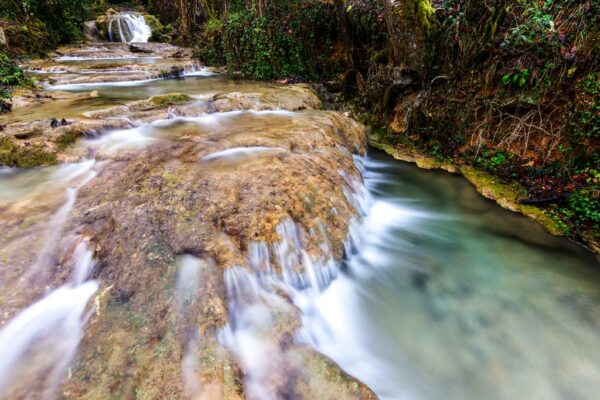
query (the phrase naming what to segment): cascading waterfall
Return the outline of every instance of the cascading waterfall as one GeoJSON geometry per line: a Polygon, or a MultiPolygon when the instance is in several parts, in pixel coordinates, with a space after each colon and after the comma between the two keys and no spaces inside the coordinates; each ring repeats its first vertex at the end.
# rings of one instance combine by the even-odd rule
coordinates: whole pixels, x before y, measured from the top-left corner
{"type": "MultiPolygon", "coordinates": [[[[421,212],[404,204],[377,201],[370,195],[370,186],[382,178],[378,174],[368,173],[364,166],[365,158],[355,156],[355,163],[366,180],[346,177],[345,191],[348,202],[357,210],[358,216],[350,220],[350,230],[345,245],[346,260],[342,263],[337,262],[330,247],[326,231],[323,225],[315,231],[306,232],[291,219],[283,221],[276,229],[281,240],[271,246],[261,242],[249,242],[247,263],[250,268],[236,267],[226,270],[224,278],[228,296],[229,322],[218,334],[219,341],[236,354],[247,372],[245,384],[249,399],[275,399],[281,397],[281,388],[290,384],[288,380],[304,368],[293,355],[273,342],[272,337],[278,334],[276,327],[280,316],[286,313],[281,311],[292,306],[281,297],[282,292],[290,299],[294,306],[301,310],[302,323],[295,333],[295,342],[307,344],[330,357],[340,347],[330,345],[349,332],[356,332],[355,328],[339,333],[348,326],[336,326],[335,314],[340,314],[342,306],[335,298],[338,288],[332,288],[340,279],[347,280],[344,274],[368,274],[374,271],[365,271],[365,260],[376,258],[384,245],[381,238],[399,227],[411,225],[415,218],[431,218],[431,214],[421,212]],[[319,255],[310,254],[306,247],[308,236],[319,243],[319,255]]],[[[356,370],[362,372],[362,367],[358,366],[356,370]]]]}
{"type": "MultiPolygon", "coordinates": [[[[289,219],[279,224],[276,229],[281,241],[270,246],[262,242],[249,242],[248,264],[251,268],[235,267],[226,270],[224,278],[227,291],[229,315],[229,322],[218,334],[219,342],[235,353],[246,371],[245,383],[248,399],[280,399],[287,387],[293,386],[292,380],[301,375],[304,368],[295,355],[282,348],[273,338],[283,334],[276,328],[285,324],[281,316],[293,314],[290,310],[297,307],[304,313],[303,322],[319,319],[316,300],[336,278],[339,272],[339,263],[335,261],[324,227],[306,233],[293,220],[289,219]],[[306,234],[319,243],[320,255],[310,255],[306,247],[306,234]],[[280,293],[284,293],[293,301],[291,305],[280,293]],[[275,260],[276,266],[272,265],[271,260],[275,260]]],[[[366,212],[366,190],[361,180],[347,179],[346,193],[349,202],[355,206],[360,215],[366,212]]],[[[310,327],[301,327],[294,333],[296,342],[313,344],[314,335],[310,327]]],[[[360,238],[356,237],[348,241],[347,246],[359,242],[360,238]]],[[[359,230],[353,229],[351,235],[356,234],[359,230]]]]}
{"type": "Polygon", "coordinates": [[[46,240],[44,245],[38,255],[36,262],[26,274],[24,281],[29,282],[40,279],[43,275],[48,273],[51,269],[48,264],[51,262],[57,241],[62,235],[64,226],[68,216],[74,206],[79,190],[95,177],[97,173],[91,169],[96,163],[92,160],[88,160],[80,163],[67,166],[60,172],[70,174],[64,177],[67,181],[76,181],[75,185],[66,188],[66,201],[53,217],[50,221],[49,228],[46,234],[46,240]]]}
{"type": "Polygon", "coordinates": [[[143,15],[136,15],[128,13],[120,13],[110,18],[108,25],[108,34],[111,42],[136,43],[147,43],[152,34],[152,30],[147,24],[143,15]],[[116,33],[112,30],[116,24],[116,33]]]}

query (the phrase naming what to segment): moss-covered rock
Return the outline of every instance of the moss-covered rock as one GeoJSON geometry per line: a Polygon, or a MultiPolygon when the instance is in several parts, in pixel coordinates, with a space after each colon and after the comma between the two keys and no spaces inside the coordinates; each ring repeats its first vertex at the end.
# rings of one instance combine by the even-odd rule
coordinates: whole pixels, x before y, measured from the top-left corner
{"type": "Polygon", "coordinates": [[[149,14],[144,14],[143,16],[147,25],[149,26],[152,32],[152,37],[151,35],[150,41],[156,42],[160,42],[165,41],[166,29],[156,16],[149,14]]]}
{"type": "Polygon", "coordinates": [[[64,150],[73,144],[81,135],[81,131],[75,130],[70,130],[57,137],[54,141],[56,145],[58,150],[64,150]]]}
{"type": "Polygon", "coordinates": [[[435,14],[435,10],[432,5],[430,0],[405,0],[395,2],[393,6],[394,19],[396,24],[397,44],[400,55],[403,59],[399,60],[407,67],[421,72],[426,71],[428,66],[432,59],[433,51],[430,39],[436,31],[438,23],[435,14]]]}
{"type": "Polygon", "coordinates": [[[383,142],[378,138],[370,135],[369,140],[369,144],[376,149],[382,150],[396,159],[402,161],[414,163],[420,168],[428,170],[441,169],[451,173],[458,173],[457,166],[451,163],[439,161],[433,157],[422,154],[415,148],[412,148],[407,145],[393,145],[383,142]]]}
{"type": "Polygon", "coordinates": [[[515,182],[506,183],[499,178],[470,166],[464,166],[459,170],[467,180],[473,184],[478,192],[485,197],[495,201],[504,208],[511,211],[520,213],[538,222],[550,233],[557,236],[564,236],[566,231],[549,216],[545,214],[543,210],[534,206],[521,204],[520,200],[525,198],[526,192],[522,186],[515,182]]]}
{"type": "Polygon", "coordinates": [[[3,165],[11,167],[20,167],[25,168],[43,165],[48,165],[55,164],[57,161],[56,156],[50,152],[42,145],[19,146],[14,140],[4,137],[0,139],[0,165],[3,165]]]}
{"type": "MultiPolygon", "coordinates": [[[[537,222],[549,233],[556,236],[572,236],[564,223],[557,219],[549,212],[541,208],[532,205],[522,204],[521,200],[527,197],[525,188],[516,182],[505,182],[490,173],[480,170],[473,166],[463,165],[459,167],[451,163],[442,162],[424,154],[414,147],[400,144],[390,144],[373,135],[369,139],[369,145],[385,152],[396,159],[407,162],[415,163],[421,169],[442,169],[449,172],[462,174],[475,188],[483,196],[494,201],[503,208],[523,215],[537,222]]],[[[600,253],[600,245],[593,232],[586,231],[581,233],[577,240],[588,246],[596,253],[600,253]]]]}
{"type": "Polygon", "coordinates": [[[192,99],[189,95],[181,93],[169,93],[171,94],[160,95],[154,96],[150,98],[150,102],[157,106],[163,107],[163,106],[179,104],[186,103],[192,101],[192,99]]]}
{"type": "Polygon", "coordinates": [[[105,15],[100,15],[96,20],[96,27],[99,35],[103,40],[107,40],[109,39],[108,30],[108,17],[105,15]]]}

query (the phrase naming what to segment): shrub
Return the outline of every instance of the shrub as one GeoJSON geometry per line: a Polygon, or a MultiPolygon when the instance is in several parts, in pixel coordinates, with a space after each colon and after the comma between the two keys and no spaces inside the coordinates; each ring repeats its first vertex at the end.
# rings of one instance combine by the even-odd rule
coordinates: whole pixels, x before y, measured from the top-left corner
{"type": "Polygon", "coordinates": [[[32,84],[30,80],[24,76],[23,71],[19,68],[15,62],[4,53],[0,51],[0,113],[10,110],[11,106],[7,102],[10,98],[14,87],[19,86],[29,86],[32,84]]]}
{"type": "Polygon", "coordinates": [[[241,11],[229,14],[225,21],[211,20],[205,25],[197,55],[206,63],[224,63],[232,71],[239,71],[246,77],[263,80],[284,77],[297,77],[307,79],[317,79],[337,72],[336,64],[331,61],[332,45],[336,26],[333,5],[316,0],[287,2],[272,8],[267,16],[257,16],[253,11],[241,11]]]}

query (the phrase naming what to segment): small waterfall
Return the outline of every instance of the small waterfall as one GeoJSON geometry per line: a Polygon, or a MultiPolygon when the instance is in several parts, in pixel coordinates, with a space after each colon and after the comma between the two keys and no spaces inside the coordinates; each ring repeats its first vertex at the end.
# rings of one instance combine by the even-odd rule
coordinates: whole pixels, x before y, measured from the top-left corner
{"type": "Polygon", "coordinates": [[[76,352],[83,333],[83,329],[90,314],[86,311],[88,302],[98,288],[96,281],[88,281],[88,276],[94,265],[91,252],[84,240],[74,252],[71,262],[74,266],[71,281],[54,290],[22,311],[6,324],[0,332],[0,398],[26,398],[33,393],[39,394],[35,398],[48,399],[52,398],[76,352]]]}
{"type": "Polygon", "coordinates": [[[198,66],[194,64],[184,67],[183,77],[208,77],[213,76],[219,74],[217,72],[213,71],[207,67],[199,66],[198,66]]]}
{"type": "Polygon", "coordinates": [[[245,386],[248,399],[255,400],[285,398],[290,387],[295,387],[306,373],[302,364],[293,350],[289,351],[286,344],[293,340],[301,341],[300,321],[296,319],[298,308],[305,312],[312,312],[312,300],[328,287],[337,274],[337,265],[332,256],[324,230],[308,233],[311,237],[321,239],[320,247],[322,255],[312,257],[305,248],[304,232],[291,219],[283,222],[275,229],[282,240],[271,247],[262,242],[249,242],[248,264],[250,268],[235,267],[225,270],[224,277],[227,292],[229,316],[228,324],[218,332],[218,341],[236,355],[245,371],[245,386]],[[271,264],[272,259],[278,268],[271,264]]]}
{"type": "MultiPolygon", "coordinates": [[[[248,246],[248,268],[236,267],[226,270],[224,276],[228,300],[229,322],[218,334],[219,342],[236,354],[245,372],[245,386],[249,399],[272,399],[285,397],[285,389],[296,385],[298,377],[306,375],[305,367],[288,348],[289,339],[298,344],[307,344],[326,355],[336,355],[332,341],[339,340],[339,330],[345,328],[336,326],[335,314],[340,314],[343,307],[332,295],[339,291],[340,282],[347,282],[346,269],[351,274],[368,274],[374,271],[365,271],[364,260],[378,255],[378,251],[383,245],[381,231],[389,233],[397,226],[407,225],[412,219],[426,217],[417,211],[399,204],[389,204],[376,201],[371,195],[368,188],[372,181],[381,178],[377,176],[365,176],[364,159],[356,156],[355,163],[366,178],[365,182],[360,179],[345,176],[345,193],[348,201],[359,214],[351,220],[349,234],[345,244],[346,260],[341,264],[335,260],[324,225],[307,231],[290,219],[284,221],[275,228],[280,240],[271,246],[262,242],[251,242],[248,246]],[[290,319],[294,308],[301,310],[301,320],[296,326],[290,319]],[[317,252],[308,250],[308,241],[319,243],[317,252]]],[[[354,327],[341,335],[354,331],[354,327]]]]}
{"type": "Polygon", "coordinates": [[[108,34],[111,42],[136,43],[147,43],[152,34],[151,28],[147,24],[143,15],[136,15],[128,13],[121,13],[114,16],[110,17],[108,24],[108,34]],[[116,34],[113,30],[116,24],[116,34]]]}
{"type": "Polygon", "coordinates": [[[280,346],[281,338],[277,326],[286,323],[284,316],[291,312],[291,305],[278,295],[272,292],[269,287],[264,287],[256,275],[240,267],[234,267],[225,271],[225,279],[229,304],[229,322],[219,333],[218,338],[221,343],[235,353],[245,371],[245,387],[248,400],[257,400],[282,398],[281,391],[288,387],[288,381],[294,376],[293,367],[285,352],[280,346]]]}

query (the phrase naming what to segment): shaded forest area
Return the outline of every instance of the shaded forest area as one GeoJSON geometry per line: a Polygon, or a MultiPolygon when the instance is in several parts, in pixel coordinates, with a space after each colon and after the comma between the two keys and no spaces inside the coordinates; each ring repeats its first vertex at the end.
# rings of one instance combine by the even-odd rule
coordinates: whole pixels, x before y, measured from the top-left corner
{"type": "Polygon", "coordinates": [[[58,0],[1,0],[9,5],[0,11],[0,24],[6,37],[0,58],[0,96],[6,100],[15,86],[32,85],[15,64],[15,57],[43,55],[59,43],[82,41],[83,22],[100,16],[109,9],[143,10],[156,16],[165,27],[160,39],[194,48],[195,55],[208,65],[220,65],[244,77],[263,80],[307,81],[322,84],[328,91],[325,96],[330,102],[353,106],[359,118],[370,125],[373,139],[399,149],[427,154],[443,162],[472,165],[507,182],[514,182],[523,202],[536,205],[555,221],[558,228],[571,237],[597,243],[600,239],[600,35],[600,5],[597,1],[555,0],[403,0],[153,0],[129,2],[58,0]]]}

